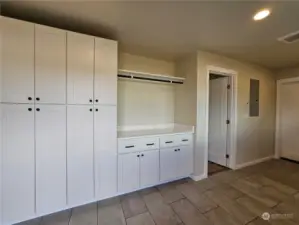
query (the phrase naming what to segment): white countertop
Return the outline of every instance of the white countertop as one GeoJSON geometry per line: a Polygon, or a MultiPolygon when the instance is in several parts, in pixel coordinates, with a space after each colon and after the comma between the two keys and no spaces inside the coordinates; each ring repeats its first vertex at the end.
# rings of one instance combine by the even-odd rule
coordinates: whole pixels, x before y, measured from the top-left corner
{"type": "Polygon", "coordinates": [[[149,129],[140,129],[136,130],[132,129],[128,130],[119,130],[118,133],[118,138],[132,138],[136,137],[155,136],[171,134],[193,133],[194,133],[194,126],[189,126],[177,124],[173,124],[175,125],[149,129]]]}

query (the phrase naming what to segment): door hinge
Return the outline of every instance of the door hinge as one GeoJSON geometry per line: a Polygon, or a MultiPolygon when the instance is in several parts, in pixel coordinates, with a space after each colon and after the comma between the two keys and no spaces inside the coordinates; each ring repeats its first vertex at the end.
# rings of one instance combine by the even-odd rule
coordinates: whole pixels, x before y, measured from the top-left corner
{"type": "Polygon", "coordinates": [[[230,120],[226,120],[226,124],[230,124],[230,120]]]}
{"type": "Polygon", "coordinates": [[[229,85],[231,84],[227,85],[227,89],[231,89],[231,85],[229,85]]]}
{"type": "Polygon", "coordinates": [[[226,158],[229,159],[229,155],[227,154],[226,153],[226,158]]]}

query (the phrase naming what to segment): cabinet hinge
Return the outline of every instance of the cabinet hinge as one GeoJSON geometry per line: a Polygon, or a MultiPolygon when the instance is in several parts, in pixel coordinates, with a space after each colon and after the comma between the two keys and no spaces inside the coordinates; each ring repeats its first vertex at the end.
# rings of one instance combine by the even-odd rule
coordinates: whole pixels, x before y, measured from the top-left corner
{"type": "Polygon", "coordinates": [[[230,120],[226,120],[226,124],[230,124],[230,120]]]}
{"type": "Polygon", "coordinates": [[[229,159],[229,155],[227,154],[226,153],[226,158],[229,159]]]}

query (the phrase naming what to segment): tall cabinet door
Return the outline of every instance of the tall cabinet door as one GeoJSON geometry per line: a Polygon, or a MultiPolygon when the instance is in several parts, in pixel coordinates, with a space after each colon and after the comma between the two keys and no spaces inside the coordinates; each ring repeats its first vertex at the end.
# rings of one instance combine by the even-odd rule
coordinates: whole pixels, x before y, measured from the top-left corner
{"type": "Polygon", "coordinates": [[[67,32],[67,98],[68,104],[92,104],[93,100],[93,90],[94,68],[94,37],[89,36],[70,32],[67,32]]]}
{"type": "Polygon", "coordinates": [[[3,174],[2,181],[2,201],[3,223],[6,224],[13,224],[34,217],[35,213],[35,164],[34,141],[34,114],[33,105],[23,105],[3,104],[2,107],[2,142],[2,170],[3,174]]]}
{"type": "Polygon", "coordinates": [[[118,69],[117,60],[118,56],[117,53],[117,42],[115,41],[99,38],[95,38],[95,76],[94,95],[95,103],[116,105],[117,99],[117,67],[118,69]]]}
{"type": "Polygon", "coordinates": [[[38,214],[44,214],[51,213],[57,210],[60,210],[66,207],[66,106],[62,105],[36,105],[35,121],[36,145],[36,205],[38,214]]]}
{"type": "Polygon", "coordinates": [[[2,97],[2,102],[15,103],[28,103],[33,102],[34,94],[34,24],[13,19],[9,18],[1,17],[2,35],[2,97]]]}
{"type": "Polygon", "coordinates": [[[152,151],[146,151],[141,153],[140,162],[140,186],[143,187],[147,187],[159,183],[159,150],[154,150],[152,151]]]}
{"type": "Polygon", "coordinates": [[[122,154],[118,156],[118,189],[119,193],[123,193],[133,191],[139,188],[140,181],[139,178],[140,173],[139,172],[139,165],[140,153],[131,153],[127,154],[122,154]]]}
{"type": "Polygon", "coordinates": [[[66,31],[61,30],[54,28],[39,25],[35,25],[35,99],[37,103],[53,103],[62,104],[66,103],[66,31]]]}
{"type": "Polygon", "coordinates": [[[68,206],[74,206],[86,203],[92,201],[94,198],[94,162],[93,139],[93,111],[92,107],[87,106],[73,105],[67,107],[67,177],[68,199],[68,206]]]}
{"type": "Polygon", "coordinates": [[[190,146],[181,146],[177,149],[179,150],[177,153],[178,156],[177,161],[177,176],[180,177],[189,176],[193,171],[193,154],[192,147],[190,146]]]}
{"type": "Polygon", "coordinates": [[[117,193],[117,117],[116,106],[96,106],[94,114],[94,139],[95,161],[95,169],[96,195],[97,199],[109,197],[117,193]]]}
{"type": "Polygon", "coordinates": [[[160,150],[160,181],[168,181],[173,179],[177,177],[177,148],[166,148],[160,150]]]}

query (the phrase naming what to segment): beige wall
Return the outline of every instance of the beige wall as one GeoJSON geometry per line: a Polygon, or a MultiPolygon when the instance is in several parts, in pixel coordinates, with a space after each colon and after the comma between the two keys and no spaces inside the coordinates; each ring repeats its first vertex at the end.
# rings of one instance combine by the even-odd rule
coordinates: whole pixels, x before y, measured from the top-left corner
{"type": "MultiPolygon", "coordinates": [[[[165,124],[174,122],[174,102],[175,92],[173,85],[148,82],[119,80],[118,83],[118,126],[131,126],[154,125],[165,124]]],[[[120,53],[119,58],[119,69],[134,70],[134,71],[163,74],[174,75],[175,65],[173,62],[164,61],[125,53],[120,53]]]]}
{"type": "Polygon", "coordinates": [[[239,61],[215,54],[199,51],[198,54],[198,60],[197,101],[197,131],[196,140],[195,163],[195,175],[199,176],[204,173],[205,159],[204,144],[207,139],[205,130],[208,125],[208,121],[206,121],[207,93],[207,66],[210,65],[229,69],[238,72],[237,95],[238,95],[237,106],[238,113],[237,116],[237,150],[236,163],[240,165],[249,162],[266,157],[274,155],[274,137],[275,115],[275,77],[267,70],[254,65],[239,61]],[[260,80],[260,117],[249,117],[249,112],[248,104],[249,98],[249,90],[250,78],[252,78],[260,80]]]}
{"type": "Polygon", "coordinates": [[[175,122],[178,123],[188,125],[196,126],[197,99],[197,94],[196,96],[197,90],[196,86],[197,84],[197,54],[195,53],[184,58],[176,62],[176,76],[185,77],[184,85],[176,85],[175,88],[175,122]]]}
{"type": "Polygon", "coordinates": [[[290,68],[289,68],[277,71],[276,71],[275,75],[276,73],[276,78],[277,80],[287,78],[299,77],[299,66],[296,67],[290,68]]]}

